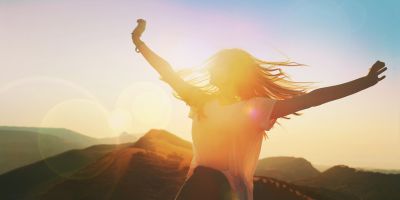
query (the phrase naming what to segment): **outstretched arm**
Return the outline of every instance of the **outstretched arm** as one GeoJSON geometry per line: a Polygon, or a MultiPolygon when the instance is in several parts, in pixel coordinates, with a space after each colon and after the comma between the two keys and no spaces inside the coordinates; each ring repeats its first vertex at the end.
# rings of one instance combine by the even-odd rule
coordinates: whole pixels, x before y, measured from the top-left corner
{"type": "Polygon", "coordinates": [[[377,61],[370,69],[369,73],[365,76],[342,84],[326,87],[320,88],[312,91],[306,94],[284,100],[278,100],[275,104],[274,108],[271,115],[271,118],[277,118],[285,116],[301,110],[320,105],[349,95],[353,94],[370,87],[374,85],[379,81],[385,78],[385,76],[378,78],[378,75],[385,71],[387,68],[383,62],[377,61]]]}
{"type": "Polygon", "coordinates": [[[160,75],[162,80],[168,83],[183,100],[189,105],[194,106],[198,105],[209,96],[201,90],[190,84],[186,82],[174,71],[169,63],[154,52],[140,39],[140,37],[145,28],[146,22],[142,19],[138,19],[138,25],[132,33],[132,40],[136,47],[136,51],[141,53],[148,62],[160,75]]]}

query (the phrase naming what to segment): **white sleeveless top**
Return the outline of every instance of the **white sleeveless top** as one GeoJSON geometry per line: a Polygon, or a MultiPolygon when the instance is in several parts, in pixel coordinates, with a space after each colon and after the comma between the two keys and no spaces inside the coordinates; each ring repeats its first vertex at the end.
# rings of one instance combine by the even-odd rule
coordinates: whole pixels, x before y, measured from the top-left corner
{"type": "Polygon", "coordinates": [[[196,166],[201,165],[217,169],[223,173],[227,178],[233,190],[237,196],[238,200],[253,200],[253,177],[259,157],[263,136],[265,130],[269,131],[277,119],[270,119],[271,112],[276,100],[265,97],[254,97],[248,100],[242,101],[227,105],[221,105],[216,99],[206,103],[203,108],[203,112],[206,117],[200,118],[197,114],[197,110],[192,106],[188,117],[192,118],[192,138],[193,156],[186,180],[191,176],[196,166]]]}

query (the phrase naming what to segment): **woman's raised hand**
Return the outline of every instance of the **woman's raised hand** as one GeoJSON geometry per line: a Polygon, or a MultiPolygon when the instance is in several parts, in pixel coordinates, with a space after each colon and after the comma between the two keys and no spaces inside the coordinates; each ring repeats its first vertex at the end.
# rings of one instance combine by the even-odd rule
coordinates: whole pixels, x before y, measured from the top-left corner
{"type": "Polygon", "coordinates": [[[143,19],[138,19],[137,22],[138,23],[135,29],[133,30],[132,35],[132,39],[135,44],[136,44],[137,41],[139,41],[141,36],[145,29],[146,25],[146,21],[143,19]]]}
{"type": "Polygon", "coordinates": [[[385,67],[385,63],[378,60],[369,70],[369,72],[366,77],[370,81],[372,85],[374,85],[385,78],[387,76],[378,77],[378,75],[387,70],[387,67],[385,67]]]}

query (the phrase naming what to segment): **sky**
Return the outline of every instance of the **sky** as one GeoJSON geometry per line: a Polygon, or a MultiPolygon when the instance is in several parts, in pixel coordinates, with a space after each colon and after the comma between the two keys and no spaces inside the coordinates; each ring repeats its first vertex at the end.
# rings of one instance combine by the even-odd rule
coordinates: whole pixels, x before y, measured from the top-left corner
{"type": "Polygon", "coordinates": [[[21,126],[64,127],[92,137],[108,137],[117,135],[124,131],[131,133],[143,133],[152,128],[165,129],[191,142],[191,121],[188,117],[189,109],[186,104],[173,97],[171,90],[140,54],[136,53],[130,37],[138,18],[146,19],[147,27],[142,38],[150,48],[168,61],[175,69],[196,66],[222,48],[241,48],[261,59],[275,61],[288,59],[309,65],[305,67],[283,68],[295,81],[307,81],[316,82],[315,87],[324,87],[343,83],[366,75],[370,66],[377,60],[384,61],[388,68],[385,79],[372,87],[350,96],[302,111],[303,115],[293,117],[289,120],[279,119],[281,126],[276,124],[268,133],[269,139],[264,141],[260,157],[275,156],[290,156],[303,157],[315,164],[327,165],[344,164],[357,167],[400,169],[400,76],[400,1],[344,1],[283,0],[279,1],[224,1],[144,0],[122,1],[100,0],[96,1],[58,0],[0,0],[0,125],[21,126]]]}

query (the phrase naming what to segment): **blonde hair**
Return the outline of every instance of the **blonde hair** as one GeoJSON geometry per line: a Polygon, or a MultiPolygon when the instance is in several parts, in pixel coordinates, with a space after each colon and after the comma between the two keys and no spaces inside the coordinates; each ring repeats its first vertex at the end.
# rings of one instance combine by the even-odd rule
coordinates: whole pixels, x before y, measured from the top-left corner
{"type": "MultiPolygon", "coordinates": [[[[237,90],[238,96],[242,101],[253,97],[266,97],[277,100],[282,100],[292,98],[296,96],[308,93],[311,88],[311,84],[316,82],[298,82],[292,81],[288,74],[285,73],[279,66],[291,67],[292,66],[308,66],[306,65],[288,61],[276,62],[267,61],[256,58],[244,50],[236,48],[224,49],[219,51],[206,60],[201,67],[185,69],[178,71],[178,74],[186,81],[202,90],[206,93],[212,95],[217,95],[220,89],[215,85],[210,83],[210,75],[209,70],[216,67],[219,67],[218,64],[223,64],[229,66],[229,70],[228,75],[233,81],[237,90]]],[[[294,115],[298,116],[302,114],[295,111],[294,115]]],[[[174,96],[182,100],[175,92],[174,96]]],[[[288,116],[284,116],[280,118],[290,119],[288,116]]]]}

